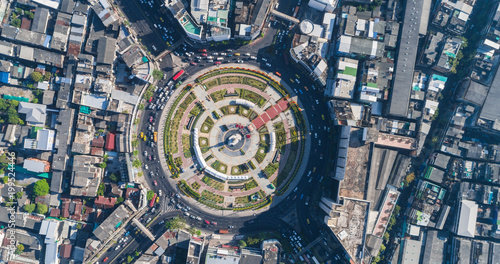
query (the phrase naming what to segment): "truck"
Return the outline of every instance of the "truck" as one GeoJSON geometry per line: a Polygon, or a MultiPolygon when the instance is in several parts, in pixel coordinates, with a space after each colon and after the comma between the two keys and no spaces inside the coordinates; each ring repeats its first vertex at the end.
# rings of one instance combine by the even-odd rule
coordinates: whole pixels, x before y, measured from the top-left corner
{"type": "Polygon", "coordinates": [[[154,142],[157,142],[157,131],[155,131],[154,134],[154,142]]]}
{"type": "Polygon", "coordinates": [[[219,234],[225,234],[229,233],[229,230],[227,229],[220,229],[219,232],[219,234]]]}

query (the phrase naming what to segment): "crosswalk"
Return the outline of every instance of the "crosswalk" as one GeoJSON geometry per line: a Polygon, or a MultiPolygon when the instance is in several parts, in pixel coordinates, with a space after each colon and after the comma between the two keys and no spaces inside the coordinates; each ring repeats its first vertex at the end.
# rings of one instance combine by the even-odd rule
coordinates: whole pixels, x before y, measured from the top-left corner
{"type": "Polygon", "coordinates": [[[160,202],[161,202],[160,208],[163,213],[166,213],[174,211],[181,211],[178,209],[174,207],[176,206],[170,203],[169,202],[170,198],[169,200],[166,196],[163,196],[160,202]]]}

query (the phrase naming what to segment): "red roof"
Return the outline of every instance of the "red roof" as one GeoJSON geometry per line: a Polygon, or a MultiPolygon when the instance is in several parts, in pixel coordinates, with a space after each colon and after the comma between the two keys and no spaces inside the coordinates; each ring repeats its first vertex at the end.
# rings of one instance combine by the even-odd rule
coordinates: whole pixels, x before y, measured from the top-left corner
{"type": "Polygon", "coordinates": [[[60,215],[60,209],[51,209],[50,213],[50,217],[59,217],[60,215]]]}
{"type": "Polygon", "coordinates": [[[105,146],[106,150],[110,151],[114,149],[115,147],[115,134],[113,133],[108,133],[106,136],[106,144],[105,146]]]}
{"type": "Polygon", "coordinates": [[[103,137],[102,136],[98,136],[100,137],[93,139],[91,145],[92,147],[96,147],[100,148],[104,147],[105,143],[105,141],[103,137]]]}
{"type": "Polygon", "coordinates": [[[116,202],[116,198],[112,197],[110,198],[106,198],[102,196],[97,196],[99,197],[95,199],[94,203],[96,206],[96,207],[104,209],[110,209],[114,207],[116,202]]]}
{"type": "Polygon", "coordinates": [[[60,257],[66,258],[70,258],[71,257],[71,253],[72,245],[70,244],[62,244],[60,248],[60,257]]]}

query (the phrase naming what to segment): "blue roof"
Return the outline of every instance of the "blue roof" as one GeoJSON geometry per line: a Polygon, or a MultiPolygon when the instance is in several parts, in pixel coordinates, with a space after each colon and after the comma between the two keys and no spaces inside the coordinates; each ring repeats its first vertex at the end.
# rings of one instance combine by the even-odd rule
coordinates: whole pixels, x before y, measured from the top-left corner
{"type": "Polygon", "coordinates": [[[0,82],[5,83],[9,83],[9,81],[10,73],[8,72],[0,72],[0,82]]]}

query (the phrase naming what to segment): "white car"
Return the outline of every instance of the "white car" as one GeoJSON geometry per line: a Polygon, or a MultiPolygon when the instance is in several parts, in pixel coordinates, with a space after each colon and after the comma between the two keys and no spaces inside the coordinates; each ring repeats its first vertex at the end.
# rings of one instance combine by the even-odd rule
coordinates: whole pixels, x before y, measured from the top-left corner
{"type": "Polygon", "coordinates": [[[148,166],[149,165],[145,164],[144,165],[145,170],[148,170],[148,166]]]}

